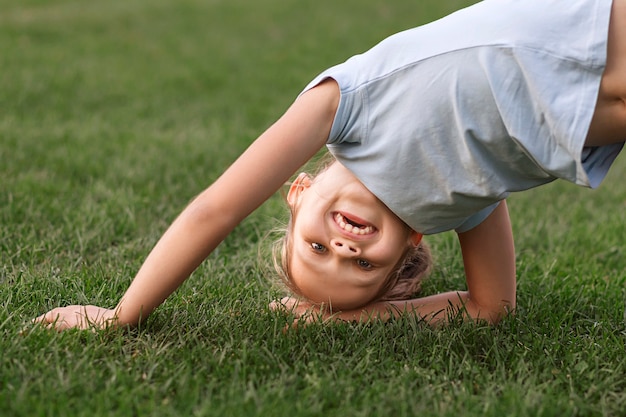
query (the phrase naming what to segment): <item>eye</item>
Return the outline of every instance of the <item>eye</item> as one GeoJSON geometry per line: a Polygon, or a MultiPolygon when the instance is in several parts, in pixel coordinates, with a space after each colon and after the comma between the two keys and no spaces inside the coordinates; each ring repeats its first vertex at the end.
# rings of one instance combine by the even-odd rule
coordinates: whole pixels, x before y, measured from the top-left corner
{"type": "Polygon", "coordinates": [[[319,253],[323,253],[326,251],[326,247],[324,245],[314,242],[312,244],[311,242],[311,247],[315,252],[319,253]]]}
{"type": "Polygon", "coordinates": [[[356,261],[359,268],[366,270],[371,270],[373,267],[373,265],[367,261],[363,259],[359,259],[356,261]]]}

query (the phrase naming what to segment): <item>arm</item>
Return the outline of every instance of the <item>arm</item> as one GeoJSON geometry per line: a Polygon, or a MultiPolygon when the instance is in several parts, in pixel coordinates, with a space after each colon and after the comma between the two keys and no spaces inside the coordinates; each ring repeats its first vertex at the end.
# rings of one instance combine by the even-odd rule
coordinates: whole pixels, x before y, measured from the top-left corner
{"type": "Polygon", "coordinates": [[[471,317],[483,319],[495,324],[505,315],[515,309],[516,303],[516,274],[514,241],[506,201],[503,201],[483,223],[467,232],[458,235],[461,246],[468,288],[468,298],[465,306],[471,317]]]}
{"type": "Polygon", "coordinates": [[[256,140],[215,183],[203,192],[185,209],[164,234],[147,258],[115,309],[111,310],[92,306],[70,306],[53,310],[35,319],[62,329],[70,327],[86,328],[90,326],[103,327],[110,325],[134,325],[144,319],[172,293],[240,222],[267,199],[287,181],[290,176],[325,144],[334,118],[339,99],[338,87],[334,81],[326,81],[301,96],[280,119],[256,140]]]}
{"type": "MultiPolygon", "coordinates": [[[[365,321],[375,318],[385,320],[406,313],[415,314],[434,324],[448,320],[448,312],[451,308],[455,311],[462,309],[473,319],[481,319],[495,324],[506,314],[515,308],[516,286],[515,255],[512,232],[506,202],[503,201],[481,224],[467,232],[458,234],[463,256],[468,290],[448,292],[411,300],[374,303],[355,311],[327,312],[325,316],[348,321],[365,321]]],[[[286,298],[283,303],[287,309],[293,309],[301,318],[311,312],[313,319],[319,312],[319,308],[304,302],[286,298]]]]}

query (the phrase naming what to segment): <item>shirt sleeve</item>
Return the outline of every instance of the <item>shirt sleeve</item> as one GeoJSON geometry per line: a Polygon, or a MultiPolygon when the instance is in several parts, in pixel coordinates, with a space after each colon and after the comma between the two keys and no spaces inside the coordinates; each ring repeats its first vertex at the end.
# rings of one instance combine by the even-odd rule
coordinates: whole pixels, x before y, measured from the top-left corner
{"type": "Polygon", "coordinates": [[[459,226],[454,230],[458,233],[463,233],[468,231],[472,229],[480,224],[497,208],[500,202],[496,202],[469,217],[459,226]]]}

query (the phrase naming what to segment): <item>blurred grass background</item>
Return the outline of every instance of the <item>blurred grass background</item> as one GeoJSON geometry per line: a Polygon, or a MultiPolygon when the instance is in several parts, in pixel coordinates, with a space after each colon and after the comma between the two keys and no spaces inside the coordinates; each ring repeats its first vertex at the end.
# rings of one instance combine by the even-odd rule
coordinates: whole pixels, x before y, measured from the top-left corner
{"type": "MultiPolygon", "coordinates": [[[[310,79],[320,71],[366,49],[391,33],[427,22],[473,2],[458,0],[401,0],[389,3],[366,0],[318,1],[234,0],[126,1],[0,0],[0,303],[0,416],[107,415],[466,415],[489,416],[620,415],[626,406],[625,301],[626,167],[622,156],[598,192],[559,182],[509,199],[518,253],[518,314],[493,328],[456,323],[444,329],[431,329],[411,318],[373,325],[314,325],[301,331],[282,334],[288,319],[267,310],[267,303],[278,295],[268,282],[272,274],[259,259],[258,248],[268,248],[268,234],[286,215],[277,195],[237,228],[200,269],[139,330],[95,333],[53,333],[34,328],[18,335],[29,319],[55,306],[78,302],[114,306],[153,244],[190,199],[208,185],[268,126],[284,111],[310,79]]],[[[430,237],[438,265],[424,289],[428,293],[464,287],[462,262],[453,233],[430,237]]]]}

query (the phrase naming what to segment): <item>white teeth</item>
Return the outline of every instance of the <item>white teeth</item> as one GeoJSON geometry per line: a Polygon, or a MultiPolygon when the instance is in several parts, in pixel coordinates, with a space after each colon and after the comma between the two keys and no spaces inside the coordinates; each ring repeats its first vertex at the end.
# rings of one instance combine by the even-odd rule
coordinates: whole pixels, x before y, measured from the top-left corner
{"type": "Polygon", "coordinates": [[[347,232],[355,234],[362,235],[370,234],[374,232],[373,226],[358,227],[351,224],[347,223],[343,215],[336,213],[335,216],[335,220],[338,225],[347,232]]]}

